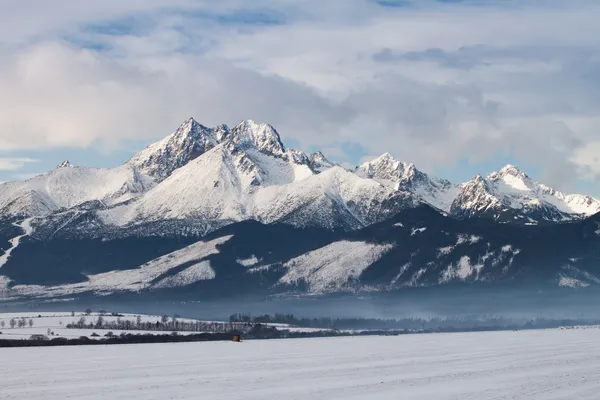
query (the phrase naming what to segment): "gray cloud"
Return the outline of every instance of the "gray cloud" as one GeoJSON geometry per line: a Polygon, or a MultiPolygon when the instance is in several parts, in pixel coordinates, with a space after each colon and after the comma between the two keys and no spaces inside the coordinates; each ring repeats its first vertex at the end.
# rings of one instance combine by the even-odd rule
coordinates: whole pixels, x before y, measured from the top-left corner
{"type": "Polygon", "coordinates": [[[172,130],[181,120],[191,115],[207,124],[234,123],[246,117],[273,123],[283,135],[304,147],[331,147],[350,142],[363,149],[363,154],[346,153],[339,161],[358,162],[358,156],[388,151],[427,170],[455,163],[460,157],[481,163],[499,153],[540,166],[543,176],[560,187],[567,187],[572,173],[584,179],[598,179],[600,164],[593,155],[598,143],[600,93],[600,46],[596,43],[600,28],[596,22],[600,9],[595,2],[527,1],[507,7],[493,1],[484,6],[422,2],[387,8],[372,1],[290,1],[259,0],[250,7],[243,0],[216,2],[185,0],[117,1],[94,2],[83,7],[76,0],[59,0],[49,7],[46,2],[35,0],[16,2],[0,1],[0,8],[10,10],[0,16],[0,151],[71,147],[120,146],[126,140],[153,140],[172,130]]]}

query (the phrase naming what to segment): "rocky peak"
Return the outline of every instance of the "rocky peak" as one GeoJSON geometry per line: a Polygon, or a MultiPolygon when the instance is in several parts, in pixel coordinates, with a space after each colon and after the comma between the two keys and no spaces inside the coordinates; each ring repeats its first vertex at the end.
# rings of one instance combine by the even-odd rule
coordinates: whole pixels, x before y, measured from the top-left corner
{"type": "Polygon", "coordinates": [[[497,180],[508,176],[518,178],[524,180],[528,180],[529,178],[527,174],[514,165],[509,164],[504,167],[498,171],[491,173],[488,177],[488,179],[493,180],[497,180]]]}
{"type": "Polygon", "coordinates": [[[287,159],[295,164],[304,165],[309,165],[310,161],[308,156],[303,152],[298,150],[292,149],[288,149],[286,152],[286,157],[287,159]]]}
{"type": "Polygon", "coordinates": [[[482,212],[484,216],[489,212],[494,212],[502,207],[502,201],[496,197],[493,190],[485,179],[478,173],[472,180],[462,185],[462,189],[451,205],[451,213],[458,217],[470,217],[482,212]]]}
{"type": "Polygon", "coordinates": [[[242,149],[255,148],[264,153],[274,155],[283,155],[285,152],[285,148],[278,133],[271,125],[263,123],[257,123],[252,120],[245,120],[232,129],[229,136],[230,140],[242,149]]]}
{"type": "Polygon", "coordinates": [[[67,160],[65,160],[56,166],[56,169],[67,168],[71,168],[75,167],[67,160]]]}
{"type": "Polygon", "coordinates": [[[231,132],[230,128],[226,125],[225,124],[221,124],[214,128],[214,135],[218,142],[222,142],[229,136],[231,132]]]}
{"type": "Polygon", "coordinates": [[[168,138],[170,143],[179,143],[183,145],[190,142],[203,141],[214,141],[214,136],[211,129],[208,128],[198,122],[194,118],[189,118],[168,138]]]}
{"type": "Polygon", "coordinates": [[[388,152],[375,159],[362,165],[358,168],[358,172],[366,178],[385,180],[400,183],[407,183],[417,176],[419,172],[413,164],[401,162],[392,157],[388,152]]]}
{"type": "Polygon", "coordinates": [[[472,181],[467,182],[467,185],[471,184],[476,185],[484,185],[486,184],[485,180],[482,175],[478,174],[471,180],[472,181]]]}
{"type": "Polygon", "coordinates": [[[134,156],[130,161],[130,163],[149,175],[159,180],[162,180],[169,176],[174,170],[184,165],[217,145],[218,141],[215,136],[213,130],[206,127],[197,122],[193,118],[189,118],[173,133],[162,140],[151,145],[134,156]]]}
{"type": "Polygon", "coordinates": [[[322,172],[334,166],[329,160],[319,151],[310,155],[309,160],[309,166],[313,172],[318,173],[322,172]]]}
{"type": "Polygon", "coordinates": [[[472,180],[464,184],[463,184],[461,193],[458,197],[468,198],[479,197],[483,195],[493,195],[493,189],[488,181],[481,175],[477,174],[472,180]]]}

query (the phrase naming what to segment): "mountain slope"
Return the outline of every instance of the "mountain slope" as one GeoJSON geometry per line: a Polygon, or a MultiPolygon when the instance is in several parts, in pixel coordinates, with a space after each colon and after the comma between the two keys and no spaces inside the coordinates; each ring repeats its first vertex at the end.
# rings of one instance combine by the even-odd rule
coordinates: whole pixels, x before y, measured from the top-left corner
{"type": "Polygon", "coordinates": [[[0,270],[1,293],[6,297],[39,296],[43,297],[68,296],[87,293],[106,294],[122,292],[141,292],[151,296],[168,290],[186,294],[192,298],[211,296],[227,297],[242,294],[373,292],[389,292],[411,287],[449,287],[455,285],[509,285],[532,288],[573,287],[583,288],[600,285],[600,215],[568,223],[535,226],[504,224],[488,220],[459,220],[445,216],[426,204],[403,211],[389,219],[352,232],[334,232],[318,228],[302,229],[283,224],[267,225],[252,221],[234,223],[201,238],[188,238],[186,242],[176,238],[163,238],[153,242],[146,238],[120,238],[104,242],[81,239],[42,241],[24,240],[0,270]],[[93,260],[93,254],[107,254],[103,260],[93,260]],[[154,255],[150,258],[149,245],[154,255]]]}

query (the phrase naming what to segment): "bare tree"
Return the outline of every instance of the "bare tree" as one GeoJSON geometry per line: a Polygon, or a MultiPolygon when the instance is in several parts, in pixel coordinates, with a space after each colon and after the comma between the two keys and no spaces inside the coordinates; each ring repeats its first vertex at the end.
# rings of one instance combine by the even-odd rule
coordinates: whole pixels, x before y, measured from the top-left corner
{"type": "Polygon", "coordinates": [[[2,328],[6,327],[4,326],[6,325],[4,320],[0,321],[0,327],[2,328]]]}
{"type": "Polygon", "coordinates": [[[30,328],[33,327],[34,323],[33,319],[30,318],[28,322],[30,328]]]}
{"type": "Polygon", "coordinates": [[[136,318],[136,322],[137,328],[140,328],[142,323],[142,319],[140,315],[139,314],[136,318]]]}
{"type": "Polygon", "coordinates": [[[161,322],[164,326],[165,325],[168,323],[169,317],[167,315],[163,315],[161,318],[161,322]]]}
{"type": "Polygon", "coordinates": [[[15,319],[16,318],[11,318],[10,322],[9,323],[12,329],[13,328],[14,330],[14,326],[15,327],[17,323],[15,319]]]}

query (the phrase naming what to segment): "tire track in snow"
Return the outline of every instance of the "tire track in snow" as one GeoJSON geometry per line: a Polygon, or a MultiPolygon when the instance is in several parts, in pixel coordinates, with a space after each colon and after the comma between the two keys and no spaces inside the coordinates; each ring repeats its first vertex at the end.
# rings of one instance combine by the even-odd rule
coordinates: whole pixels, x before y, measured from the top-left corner
{"type": "Polygon", "coordinates": [[[17,236],[9,241],[11,247],[6,250],[4,254],[0,256],[0,269],[4,266],[10,257],[11,253],[18,247],[20,243],[22,238],[28,236],[32,233],[33,229],[31,226],[31,222],[32,218],[24,219],[21,223],[13,223],[14,226],[21,228],[25,232],[21,235],[17,236]]]}

